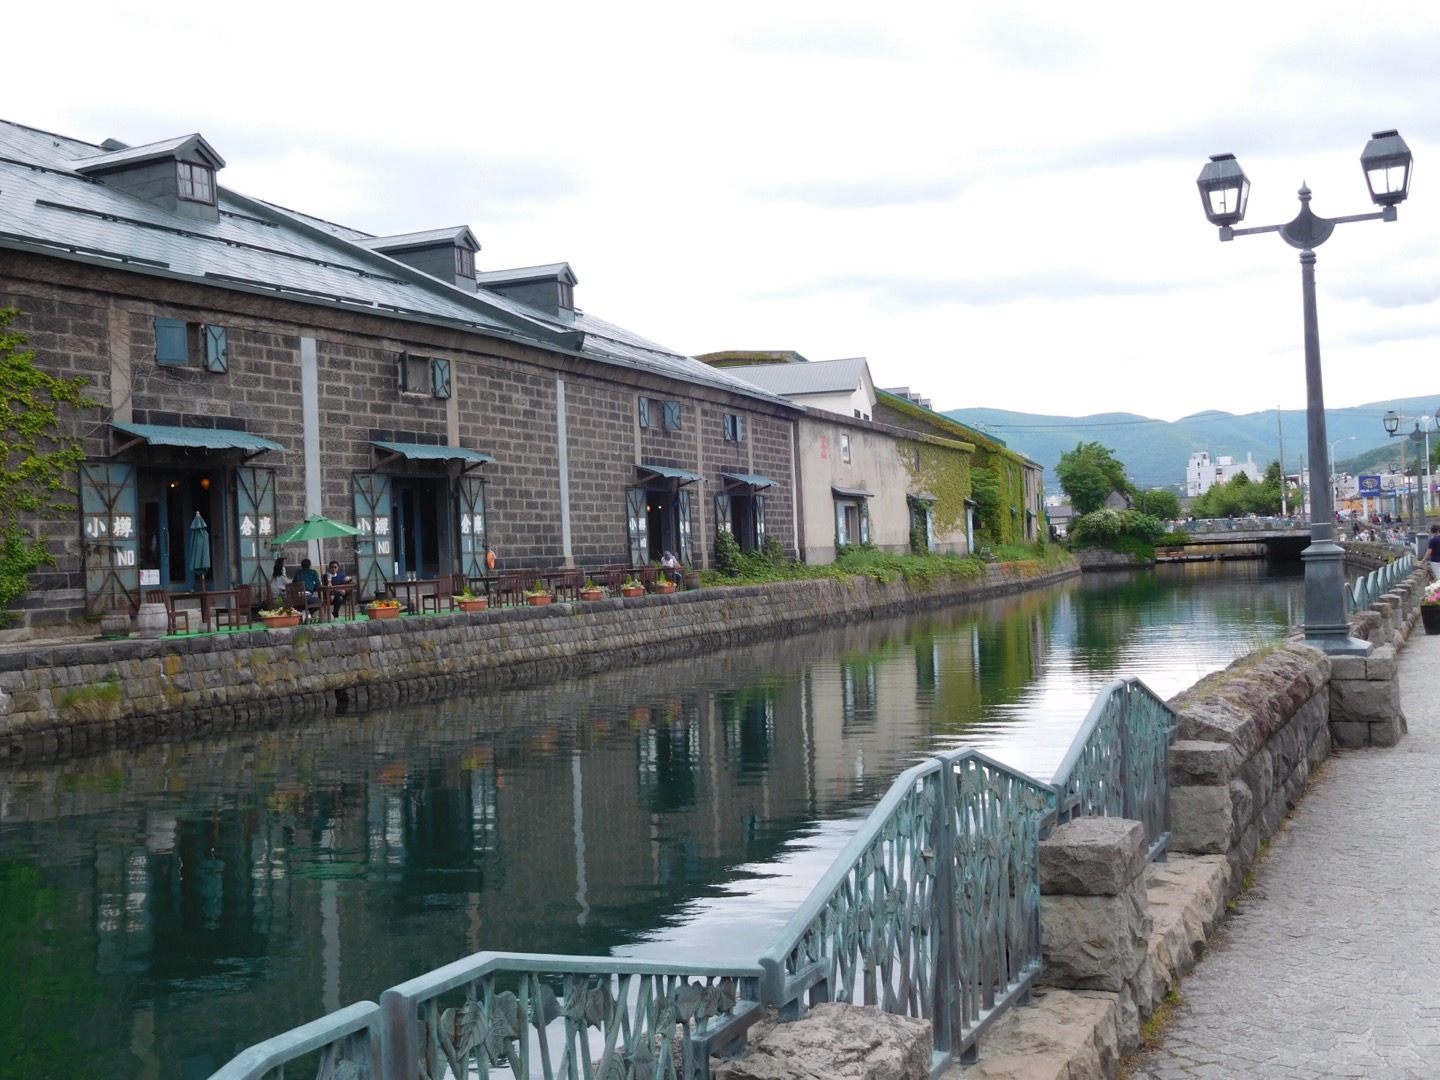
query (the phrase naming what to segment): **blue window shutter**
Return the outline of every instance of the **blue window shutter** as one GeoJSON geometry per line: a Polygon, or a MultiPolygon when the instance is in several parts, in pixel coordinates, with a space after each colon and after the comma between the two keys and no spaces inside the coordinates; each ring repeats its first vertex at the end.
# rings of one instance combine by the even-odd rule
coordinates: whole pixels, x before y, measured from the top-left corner
{"type": "Polygon", "coordinates": [[[408,351],[401,351],[398,356],[398,383],[400,391],[407,391],[410,389],[409,382],[409,356],[408,351]]]}
{"type": "Polygon", "coordinates": [[[157,317],[155,321],[156,347],[156,362],[161,365],[176,366],[185,366],[188,362],[188,342],[187,325],[184,321],[157,317]]]}
{"type": "Polygon", "coordinates": [[[204,364],[205,370],[214,373],[224,373],[228,371],[228,351],[227,332],[225,327],[206,325],[204,329],[204,343],[205,349],[204,364]]]}
{"type": "Polygon", "coordinates": [[[649,407],[650,403],[649,398],[641,397],[638,400],[638,410],[639,426],[647,429],[650,425],[649,407]]]}
{"type": "Polygon", "coordinates": [[[451,363],[449,358],[431,358],[431,379],[434,397],[447,399],[451,397],[451,363]]]}
{"type": "Polygon", "coordinates": [[[665,401],[663,405],[664,415],[664,426],[666,430],[673,430],[677,431],[681,429],[681,404],[677,401],[665,401]]]}

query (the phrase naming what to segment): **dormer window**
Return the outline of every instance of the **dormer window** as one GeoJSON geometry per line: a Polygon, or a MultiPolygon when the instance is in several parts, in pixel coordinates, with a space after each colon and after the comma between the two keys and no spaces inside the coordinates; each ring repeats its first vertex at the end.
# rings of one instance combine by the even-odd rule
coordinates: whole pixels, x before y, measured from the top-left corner
{"type": "Polygon", "coordinates": [[[561,280],[558,284],[558,300],[560,308],[568,310],[574,310],[574,304],[573,285],[567,281],[561,280]]]}
{"type": "Polygon", "coordinates": [[[177,163],[178,195],[180,199],[209,204],[214,204],[216,200],[215,195],[214,171],[205,165],[182,161],[177,163]]]}
{"type": "Polygon", "coordinates": [[[471,279],[475,279],[475,272],[474,252],[468,248],[458,246],[454,248],[455,260],[455,272],[457,276],[471,279]]]}

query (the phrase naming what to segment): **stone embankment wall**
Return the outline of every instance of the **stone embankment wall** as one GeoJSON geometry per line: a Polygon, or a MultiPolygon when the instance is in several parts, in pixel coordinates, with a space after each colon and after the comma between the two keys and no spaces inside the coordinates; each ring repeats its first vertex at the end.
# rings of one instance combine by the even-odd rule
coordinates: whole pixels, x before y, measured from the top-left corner
{"type": "Polygon", "coordinates": [[[367,620],[175,638],[30,642],[0,650],[0,758],[51,757],[126,743],[261,726],[303,717],[435,697],[476,686],[502,685],[699,653],[716,647],[1042,587],[1079,574],[1074,566],[1042,575],[1035,564],[998,564],[984,579],[917,584],[861,578],[808,580],[640,597],[371,622],[367,620]]]}

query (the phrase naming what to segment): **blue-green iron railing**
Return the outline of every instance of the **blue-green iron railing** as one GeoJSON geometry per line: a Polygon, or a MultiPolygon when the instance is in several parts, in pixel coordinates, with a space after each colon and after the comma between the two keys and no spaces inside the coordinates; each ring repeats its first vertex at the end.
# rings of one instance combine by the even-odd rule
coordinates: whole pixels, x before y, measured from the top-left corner
{"type": "Polygon", "coordinates": [[[248,1049],[214,1075],[213,1080],[283,1080],[283,1064],[322,1051],[317,1080],[436,1080],[497,1075],[554,1080],[708,1080],[711,1056],[737,1053],[766,1006],[792,1021],[821,1000],[849,1001],[931,1021],[933,1032],[932,1077],[956,1060],[975,1060],[981,1033],[1032,987],[1041,963],[1038,846],[1043,831],[1080,815],[1126,816],[1144,823],[1152,857],[1163,857],[1169,837],[1168,748],[1176,732],[1175,716],[1144,684],[1132,679],[1109,684],[1091,709],[1051,786],[965,747],[939,755],[903,773],[768,949],[754,963],[722,961],[679,964],[633,959],[494,953],[475,954],[383,992],[379,1006],[362,1002],[248,1049]]]}
{"type": "Polygon", "coordinates": [[[1407,552],[1399,558],[1370,572],[1346,587],[1347,611],[1352,613],[1365,611],[1398,583],[1408,577],[1415,570],[1415,559],[1412,553],[1407,552]]]}
{"type": "Polygon", "coordinates": [[[1117,816],[1143,823],[1151,860],[1165,859],[1170,835],[1170,793],[1167,753],[1177,734],[1175,713],[1139,679],[1131,678],[1108,683],[1095,700],[1051,783],[1057,797],[1056,818],[1058,825],[1082,816],[1117,816]]]}

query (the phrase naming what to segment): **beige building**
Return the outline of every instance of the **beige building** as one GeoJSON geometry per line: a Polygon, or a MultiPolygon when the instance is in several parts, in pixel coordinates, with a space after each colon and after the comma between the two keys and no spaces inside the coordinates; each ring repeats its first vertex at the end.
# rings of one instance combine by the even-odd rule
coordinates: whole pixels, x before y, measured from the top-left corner
{"type": "Polygon", "coordinates": [[[797,544],[801,560],[818,565],[834,561],[839,546],[866,542],[892,554],[926,550],[964,555],[972,549],[972,524],[968,511],[971,444],[873,420],[879,396],[864,357],[812,363],[794,353],[714,353],[698,357],[766,391],[805,407],[795,429],[797,544]]]}

